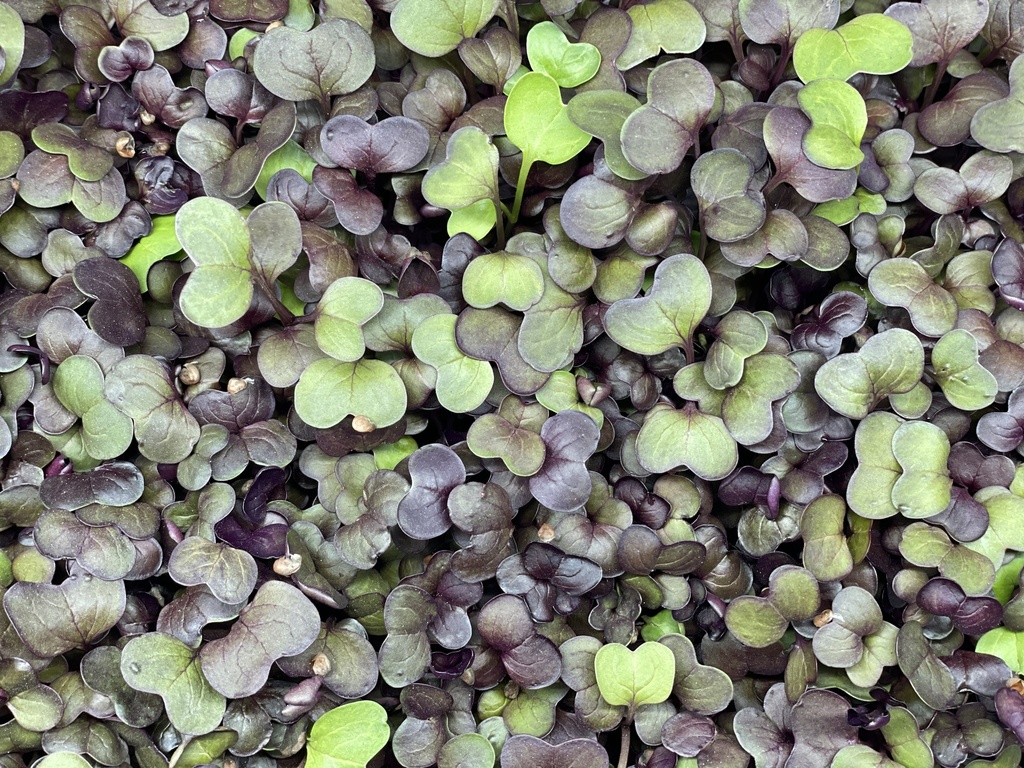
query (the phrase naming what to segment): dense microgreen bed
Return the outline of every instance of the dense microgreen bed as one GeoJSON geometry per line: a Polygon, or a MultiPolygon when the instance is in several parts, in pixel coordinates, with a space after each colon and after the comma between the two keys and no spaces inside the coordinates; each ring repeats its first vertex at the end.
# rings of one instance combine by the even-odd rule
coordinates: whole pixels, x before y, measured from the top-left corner
{"type": "Polygon", "coordinates": [[[1024,0],[540,0],[0,0],[0,768],[241,768],[593,768],[1016,768],[1024,733],[1024,260],[1024,0]]]}

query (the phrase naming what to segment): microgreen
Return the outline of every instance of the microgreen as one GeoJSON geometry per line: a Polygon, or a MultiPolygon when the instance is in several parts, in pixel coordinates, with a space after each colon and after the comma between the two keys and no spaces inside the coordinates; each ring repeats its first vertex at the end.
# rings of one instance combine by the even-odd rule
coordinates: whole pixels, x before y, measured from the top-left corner
{"type": "Polygon", "coordinates": [[[119,0],[46,4],[0,0],[0,698],[5,762],[53,767],[303,763],[313,768],[608,765],[713,767],[1018,766],[1023,735],[1024,525],[1024,196],[1021,15],[1018,0],[871,2],[843,0],[542,0],[324,0],[119,0]]]}

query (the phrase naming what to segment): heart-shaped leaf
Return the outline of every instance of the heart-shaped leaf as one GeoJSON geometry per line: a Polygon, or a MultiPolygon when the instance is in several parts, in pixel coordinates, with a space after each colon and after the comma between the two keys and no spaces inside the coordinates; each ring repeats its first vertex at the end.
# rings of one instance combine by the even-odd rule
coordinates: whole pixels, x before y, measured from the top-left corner
{"type": "Polygon", "coordinates": [[[35,653],[47,658],[57,656],[75,648],[83,648],[94,642],[115,625],[124,611],[126,596],[123,581],[104,581],[76,570],[59,585],[19,581],[12,585],[3,595],[3,605],[12,625],[26,645],[35,653]]]}
{"type": "Polygon", "coordinates": [[[261,39],[253,59],[253,69],[260,82],[273,94],[283,99],[298,102],[309,99],[317,100],[329,115],[331,97],[350,93],[360,87],[371,75],[375,59],[373,44],[368,33],[355,22],[345,18],[329,19],[308,32],[301,32],[288,26],[282,26],[269,30],[261,39]]]}
{"type": "MultiPolygon", "coordinates": [[[[456,49],[463,40],[475,37],[497,11],[499,0],[456,0],[439,7],[430,0],[399,0],[392,12],[391,27],[395,35],[402,44],[419,54],[430,57],[440,57],[456,49]]],[[[370,63],[374,59],[371,50],[370,63]]]]}
{"type": "Polygon", "coordinates": [[[621,144],[623,155],[631,166],[649,174],[669,173],[675,170],[697,139],[700,131],[714,107],[716,96],[714,80],[706,68],[695,60],[684,58],[662,64],[653,70],[648,81],[648,99],[646,104],[627,117],[621,128],[621,144]]]}
{"type": "Polygon", "coordinates": [[[1006,97],[986,104],[980,107],[970,120],[970,136],[983,147],[994,152],[1024,152],[1024,62],[1019,63],[1016,57],[1011,65],[1009,75],[1010,94],[1006,97]]]}
{"type": "Polygon", "coordinates": [[[381,360],[363,359],[353,362],[342,362],[329,357],[312,362],[301,374],[295,390],[295,410],[305,423],[317,428],[331,428],[348,416],[363,416],[377,427],[389,426],[399,421],[405,414],[407,399],[405,386],[394,368],[381,360]]]}
{"type": "Polygon", "coordinates": [[[257,693],[266,682],[272,665],[279,657],[299,654],[316,639],[320,626],[319,614],[309,599],[295,587],[280,581],[269,581],[260,587],[252,601],[240,614],[227,636],[204,644],[199,655],[203,672],[212,687],[227,698],[240,698],[257,693]]]}
{"type": "Polygon", "coordinates": [[[505,251],[480,255],[470,262],[463,275],[463,295],[467,303],[471,306],[483,309],[502,303],[510,309],[524,311],[538,303],[543,296],[545,284],[543,272],[536,262],[528,257],[505,251]]]}
{"type": "Polygon", "coordinates": [[[984,150],[969,157],[961,166],[959,172],[946,168],[929,168],[921,173],[914,185],[914,194],[923,205],[939,214],[950,214],[984,204],[1000,197],[1006,190],[1012,178],[1012,163],[1007,156],[984,150]]]}
{"type": "Polygon", "coordinates": [[[413,333],[412,347],[416,357],[434,368],[437,372],[436,395],[444,407],[455,412],[465,412],[473,410],[483,403],[494,383],[494,374],[489,362],[472,358],[462,352],[457,343],[455,333],[457,317],[451,314],[439,314],[426,319],[413,333]]]}
{"type": "Polygon", "coordinates": [[[317,345],[330,356],[344,362],[355,362],[363,356],[365,349],[362,326],[379,313],[384,303],[383,293],[378,286],[365,279],[354,277],[345,277],[334,281],[327,289],[321,298],[314,327],[317,345]]]}
{"type": "Polygon", "coordinates": [[[853,419],[862,419],[886,396],[910,391],[920,381],[924,368],[924,353],[920,342],[914,334],[903,329],[893,328],[871,337],[858,352],[843,354],[826,362],[815,374],[815,389],[825,402],[838,413],[853,419]]]}
{"type": "Polygon", "coordinates": [[[658,55],[662,50],[666,53],[689,53],[695,51],[704,43],[706,36],[706,26],[700,14],[687,0],[654,0],[649,3],[630,6],[628,12],[632,26],[632,33],[625,48],[616,58],[616,66],[623,71],[630,69],[645,60],[658,55]]]}
{"type": "Polygon", "coordinates": [[[249,307],[253,294],[248,255],[251,247],[250,233],[245,220],[235,208],[225,201],[209,197],[190,200],[178,212],[175,218],[175,229],[178,240],[196,265],[181,294],[180,303],[183,312],[192,322],[209,327],[226,326],[241,317],[249,307]]]}
{"type": "Polygon", "coordinates": [[[391,733],[387,720],[387,713],[381,705],[373,701],[366,700],[347,703],[330,710],[321,716],[313,725],[308,738],[306,763],[311,768],[363,768],[389,741],[391,733]]]}
{"type": "Polygon", "coordinates": [[[512,213],[513,220],[518,217],[527,178],[534,163],[540,161],[553,165],[566,162],[579,154],[590,141],[590,135],[579,129],[570,119],[557,82],[550,76],[541,72],[531,72],[520,78],[509,93],[504,112],[504,126],[508,139],[520,149],[523,155],[517,185],[517,194],[512,213]]]}
{"type": "Polygon", "coordinates": [[[659,354],[675,347],[687,348],[691,345],[693,331],[705,316],[711,304],[711,281],[702,262],[692,255],[678,254],[662,261],[656,269],[653,282],[645,297],[617,301],[608,309],[604,319],[606,331],[615,342],[635,353],[648,355],[659,354]]]}
{"type": "Polygon", "coordinates": [[[482,458],[501,458],[512,473],[518,476],[528,477],[536,473],[543,464],[546,450],[540,431],[549,414],[541,404],[526,404],[520,399],[511,395],[502,401],[497,413],[484,415],[476,419],[470,427],[467,437],[467,443],[474,454],[482,458]]]}
{"type": "Polygon", "coordinates": [[[553,22],[545,21],[531,27],[527,35],[526,48],[531,68],[537,72],[542,72],[552,77],[562,88],[573,88],[591,79],[597,72],[601,63],[601,55],[596,47],[588,43],[570,43],[561,29],[553,22]]]}
{"type": "Polygon", "coordinates": [[[373,125],[353,115],[340,115],[330,119],[321,130],[321,146],[325,154],[333,161],[342,167],[358,170],[368,174],[389,173],[406,170],[418,164],[427,153],[430,143],[429,133],[421,123],[407,117],[389,117],[373,125]]]}
{"type": "Polygon", "coordinates": [[[594,657],[596,681],[602,696],[608,704],[626,706],[633,710],[639,705],[660,703],[667,700],[672,691],[675,674],[675,656],[669,648],[662,644],[654,642],[645,642],[632,651],[622,644],[610,643],[603,646],[594,657]]]}
{"type": "Polygon", "coordinates": [[[798,75],[805,84],[820,79],[847,80],[857,73],[892,74],[905,68],[917,52],[910,30],[902,23],[889,15],[866,13],[852,19],[834,30],[819,28],[811,29],[802,34],[794,47],[793,60],[798,75]]]}
{"type": "Polygon", "coordinates": [[[995,376],[978,362],[978,341],[970,332],[962,329],[955,329],[944,335],[934,346],[931,359],[934,375],[950,404],[959,409],[972,412],[981,410],[992,404],[999,388],[995,376]]]}
{"type": "Polygon", "coordinates": [[[448,140],[444,161],[431,167],[423,179],[421,191],[427,201],[434,205],[455,211],[482,201],[494,199],[497,195],[498,152],[488,136],[476,126],[466,126],[454,132],[448,140]]]}
{"type": "Polygon", "coordinates": [[[550,744],[535,736],[527,734],[516,734],[507,739],[501,751],[501,764],[503,768],[531,768],[535,766],[544,766],[548,768],[580,768],[584,766],[604,766],[608,761],[608,754],[604,747],[597,742],[587,738],[574,738],[555,745],[550,744]]]}
{"type": "Polygon", "coordinates": [[[913,57],[908,63],[912,68],[937,63],[941,66],[935,77],[939,77],[959,50],[968,46],[981,31],[988,19],[988,2],[961,4],[951,0],[924,0],[920,3],[900,2],[890,5],[885,12],[886,17],[899,21],[911,31],[913,38],[913,57]]]}
{"type": "Polygon", "coordinates": [[[567,112],[570,119],[576,126],[603,142],[605,153],[605,161],[612,172],[623,179],[636,180],[644,178],[648,174],[631,166],[623,154],[621,138],[623,124],[641,105],[632,95],[615,90],[596,90],[577,93],[568,103],[567,112]]]}
{"type": "Polygon", "coordinates": [[[919,262],[904,257],[884,260],[872,269],[869,275],[868,286],[875,298],[886,306],[902,306],[909,312],[915,328],[924,335],[938,337],[952,330],[956,322],[958,309],[955,299],[942,287],[934,283],[919,262]]]}
{"type": "Polygon", "coordinates": [[[865,132],[868,120],[864,100],[856,89],[841,80],[825,79],[812,81],[797,93],[799,105],[813,123],[803,138],[803,149],[809,159],[816,164],[828,169],[847,169],[856,167],[863,161],[864,155],[859,146],[865,132]]]}
{"type": "Polygon", "coordinates": [[[691,171],[691,185],[700,205],[701,225],[707,237],[722,242],[734,242],[750,236],[760,229],[766,217],[763,194],[750,188],[753,179],[754,169],[749,159],[736,149],[724,148],[705,153],[695,162],[691,171]]]}
{"type": "Polygon", "coordinates": [[[133,355],[125,358],[109,369],[105,382],[105,397],[115,407],[134,421],[136,438],[142,455],[154,461],[174,463],[184,460],[190,454],[200,436],[200,426],[179,397],[169,371],[156,358],[143,355],[133,355]]]}
{"type": "Polygon", "coordinates": [[[134,638],[125,645],[121,655],[121,672],[128,684],[136,690],[158,694],[162,699],[171,723],[181,732],[193,735],[209,733],[221,723],[226,707],[226,699],[211,688],[202,671],[196,651],[185,645],[181,640],[159,632],[152,632],[134,638]]]}
{"type": "Polygon", "coordinates": [[[256,562],[248,552],[220,543],[212,542],[197,536],[189,536],[173,550],[168,565],[168,572],[177,583],[187,586],[203,584],[219,599],[226,603],[240,603],[246,599],[256,585],[257,575],[256,562]]]}
{"type": "Polygon", "coordinates": [[[737,445],[721,418],[701,412],[692,401],[679,410],[666,406],[657,406],[648,413],[636,441],[637,461],[650,472],[667,472],[679,466],[685,466],[702,478],[709,480],[722,480],[735,469],[739,458],[737,445]]]}

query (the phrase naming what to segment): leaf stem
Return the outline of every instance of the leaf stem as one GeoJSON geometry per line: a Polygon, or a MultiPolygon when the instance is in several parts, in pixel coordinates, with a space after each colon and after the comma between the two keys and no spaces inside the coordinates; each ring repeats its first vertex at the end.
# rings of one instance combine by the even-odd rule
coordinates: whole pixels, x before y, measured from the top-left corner
{"type": "Polygon", "coordinates": [[[742,45],[742,43],[736,35],[730,35],[729,42],[732,52],[737,63],[741,62],[745,57],[742,45]]]}
{"type": "Polygon", "coordinates": [[[617,764],[617,768],[627,768],[631,737],[631,718],[628,718],[623,724],[621,728],[620,749],[619,759],[617,764]]]}
{"type": "Polygon", "coordinates": [[[503,205],[495,196],[493,203],[495,208],[496,220],[496,230],[497,240],[496,244],[499,251],[505,248],[506,238],[505,240],[503,205]]]}
{"type": "Polygon", "coordinates": [[[947,67],[947,62],[943,60],[938,62],[933,80],[925,92],[921,107],[922,110],[930,106],[933,102],[942,79],[944,77],[947,67]]]}
{"type": "Polygon", "coordinates": [[[762,189],[762,194],[766,195],[770,193],[785,180],[785,177],[777,170],[762,189]]]}
{"type": "Polygon", "coordinates": [[[514,201],[510,223],[514,224],[518,222],[520,212],[526,184],[527,178],[534,162],[533,158],[529,156],[524,152],[521,166],[517,182],[516,193],[514,201]]]}
{"type": "Polygon", "coordinates": [[[519,40],[519,26],[517,10],[517,5],[515,0],[505,0],[505,4],[506,20],[510,27],[510,31],[515,39],[519,40]]]}
{"type": "Polygon", "coordinates": [[[771,77],[770,84],[770,89],[774,90],[781,79],[789,62],[791,54],[791,49],[788,43],[782,46],[778,63],[771,77]]]}
{"type": "Polygon", "coordinates": [[[284,325],[290,325],[294,323],[296,319],[295,315],[281,302],[277,295],[274,285],[268,283],[268,281],[261,275],[258,279],[258,285],[263,292],[267,297],[284,325]]]}

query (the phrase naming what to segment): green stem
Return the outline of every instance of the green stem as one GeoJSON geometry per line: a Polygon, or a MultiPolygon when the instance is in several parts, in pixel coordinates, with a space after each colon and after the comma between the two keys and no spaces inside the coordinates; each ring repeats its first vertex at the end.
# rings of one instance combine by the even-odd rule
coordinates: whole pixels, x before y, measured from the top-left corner
{"type": "Polygon", "coordinates": [[[617,768],[627,768],[631,736],[631,729],[630,718],[621,726],[620,753],[617,768]]]}
{"type": "Polygon", "coordinates": [[[497,246],[498,250],[504,250],[506,241],[505,236],[504,225],[503,206],[495,195],[493,202],[495,208],[496,222],[497,246]]]}
{"type": "Polygon", "coordinates": [[[522,202],[525,190],[527,178],[535,160],[524,152],[521,166],[517,182],[516,193],[514,201],[510,223],[514,224],[518,222],[522,202]]]}

